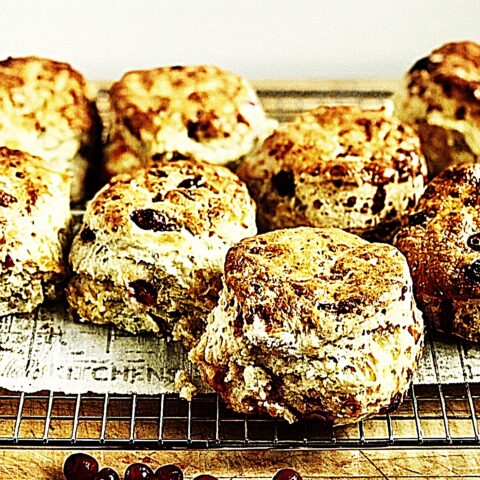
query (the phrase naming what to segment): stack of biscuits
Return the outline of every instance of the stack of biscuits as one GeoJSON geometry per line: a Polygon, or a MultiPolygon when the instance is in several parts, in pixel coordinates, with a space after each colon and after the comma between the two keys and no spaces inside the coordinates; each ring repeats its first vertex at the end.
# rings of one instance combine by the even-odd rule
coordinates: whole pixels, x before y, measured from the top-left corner
{"type": "Polygon", "coordinates": [[[89,84],[67,64],[31,57],[0,62],[0,199],[2,285],[0,301],[2,313],[28,312],[65,291],[72,312],[78,320],[113,325],[135,334],[146,332],[181,341],[206,381],[237,412],[268,414],[291,422],[311,416],[333,425],[353,423],[374,414],[393,412],[403,399],[421,358],[424,335],[423,316],[439,330],[480,342],[480,46],[469,42],[447,44],[420,61],[407,73],[405,86],[395,97],[396,112],[347,106],[320,106],[280,125],[267,116],[253,88],[243,78],[213,66],[175,66],[128,72],[110,88],[102,157],[99,152],[101,125],[89,84]],[[72,241],[70,203],[89,199],[80,225],[72,241]],[[103,179],[105,185],[98,190],[93,179],[103,179]]]}

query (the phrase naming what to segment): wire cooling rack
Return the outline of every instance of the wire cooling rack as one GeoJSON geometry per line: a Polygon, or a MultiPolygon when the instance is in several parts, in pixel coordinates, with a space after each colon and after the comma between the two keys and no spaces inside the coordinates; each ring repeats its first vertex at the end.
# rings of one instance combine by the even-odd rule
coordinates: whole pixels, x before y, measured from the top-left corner
{"type": "MultiPolygon", "coordinates": [[[[416,385],[411,387],[403,403],[395,413],[377,416],[351,426],[329,428],[317,421],[307,420],[291,425],[283,421],[264,417],[239,414],[227,409],[216,394],[199,395],[191,401],[186,401],[173,394],[150,396],[137,395],[93,394],[66,395],[58,392],[45,391],[32,394],[0,390],[0,447],[35,447],[163,449],[193,448],[358,448],[470,446],[480,445],[478,418],[480,406],[480,382],[465,382],[457,384],[416,385]]],[[[320,89],[293,89],[285,90],[263,88],[258,92],[268,113],[281,121],[289,120],[297,113],[321,103],[353,103],[374,108],[387,104],[391,94],[390,90],[320,89]]],[[[99,110],[105,110],[105,91],[99,93],[99,110]]],[[[468,380],[470,374],[462,361],[463,377],[468,380]]],[[[440,369],[436,356],[432,356],[436,372],[440,369]]]]}
{"type": "Polygon", "coordinates": [[[120,395],[67,395],[51,392],[29,394],[4,391],[0,392],[0,446],[39,446],[91,448],[113,447],[138,449],[211,448],[350,448],[416,447],[465,446],[480,444],[477,412],[480,406],[480,384],[465,384],[459,385],[414,386],[397,412],[389,415],[380,415],[352,426],[328,428],[319,422],[307,420],[291,425],[284,421],[235,413],[226,408],[215,394],[197,396],[190,402],[171,394],[155,396],[120,395]]]}

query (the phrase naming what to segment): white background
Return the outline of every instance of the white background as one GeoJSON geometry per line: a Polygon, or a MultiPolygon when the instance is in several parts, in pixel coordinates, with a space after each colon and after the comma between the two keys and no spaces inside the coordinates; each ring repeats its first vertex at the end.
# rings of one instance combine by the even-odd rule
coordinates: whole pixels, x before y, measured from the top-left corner
{"type": "Polygon", "coordinates": [[[2,57],[35,54],[67,61],[92,79],[116,79],[126,70],[171,64],[204,63],[216,64],[250,78],[399,78],[414,61],[447,41],[469,39],[480,42],[480,1],[476,0],[396,0],[371,1],[339,0],[330,2],[309,0],[286,1],[260,0],[170,0],[118,1],[0,0],[0,53],[2,57]]]}

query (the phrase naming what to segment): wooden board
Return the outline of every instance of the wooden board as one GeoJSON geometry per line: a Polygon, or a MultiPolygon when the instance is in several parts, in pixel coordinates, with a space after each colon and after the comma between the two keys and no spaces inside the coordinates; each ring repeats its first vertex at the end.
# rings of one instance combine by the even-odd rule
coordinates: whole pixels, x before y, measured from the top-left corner
{"type": "MultiPolygon", "coordinates": [[[[149,464],[154,469],[163,464],[174,463],[184,468],[186,479],[192,478],[201,473],[208,473],[223,478],[247,478],[270,479],[279,468],[294,468],[302,474],[304,479],[314,478],[325,479],[368,478],[373,479],[480,478],[480,450],[365,450],[317,451],[196,451],[166,452],[140,451],[133,452],[97,450],[88,452],[96,457],[101,465],[113,467],[122,474],[126,467],[131,463],[140,461],[149,464]]],[[[2,450],[0,454],[0,478],[7,480],[12,479],[61,480],[63,460],[72,452],[64,450],[2,450]]]]}

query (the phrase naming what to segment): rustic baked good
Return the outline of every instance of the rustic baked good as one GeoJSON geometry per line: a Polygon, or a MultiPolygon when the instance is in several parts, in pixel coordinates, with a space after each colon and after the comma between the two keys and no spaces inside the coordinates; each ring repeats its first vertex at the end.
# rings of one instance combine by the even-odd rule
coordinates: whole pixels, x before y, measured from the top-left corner
{"type": "Polygon", "coordinates": [[[203,327],[205,317],[217,302],[225,253],[231,245],[245,237],[256,233],[254,204],[244,184],[226,168],[191,161],[181,160],[168,163],[159,162],[147,171],[142,170],[133,177],[126,175],[116,177],[96,195],[87,207],[81,230],[74,239],[70,255],[73,277],[67,290],[68,301],[81,320],[102,324],[110,323],[134,333],[146,331],[162,334],[167,333],[189,345],[196,340],[203,327]]]}
{"type": "Polygon", "coordinates": [[[480,341],[480,164],[451,166],[430,183],[415,210],[395,238],[395,244],[405,255],[412,271],[416,297],[425,316],[437,329],[473,341],[480,341]]]}
{"type": "Polygon", "coordinates": [[[98,116],[90,89],[82,75],[68,64],[36,57],[25,57],[21,58],[9,58],[0,62],[0,145],[21,150],[40,157],[45,161],[48,168],[61,172],[68,172],[71,177],[71,199],[74,203],[84,198],[87,192],[86,180],[87,174],[94,160],[100,132],[98,116]]]}
{"type": "Polygon", "coordinates": [[[65,175],[48,169],[44,160],[19,151],[0,146],[0,315],[22,312],[31,312],[46,299],[56,299],[59,295],[59,286],[66,276],[66,265],[64,252],[70,221],[69,194],[69,178],[65,175]]]}
{"type": "Polygon", "coordinates": [[[428,56],[417,61],[405,76],[404,84],[396,97],[397,114],[403,119],[416,125],[421,139],[423,151],[427,159],[430,175],[434,177],[451,164],[480,161],[480,45],[472,42],[451,42],[435,50],[428,56]]]}
{"type": "Polygon", "coordinates": [[[399,224],[400,217],[413,207],[423,191],[426,166],[420,151],[419,140],[412,128],[390,117],[385,110],[363,110],[354,106],[321,106],[300,116],[290,123],[282,125],[272,134],[254,154],[247,156],[236,172],[246,183],[257,204],[258,222],[261,230],[298,226],[338,227],[366,237],[388,239],[399,224]]]}
{"type": "Polygon", "coordinates": [[[398,250],[388,244],[372,244],[354,235],[335,228],[300,227],[274,231],[243,240],[228,251],[225,264],[224,285],[218,305],[209,316],[206,330],[197,346],[190,353],[191,360],[197,364],[205,380],[217,391],[228,405],[238,412],[258,412],[284,418],[291,422],[302,417],[314,416],[333,424],[346,424],[360,420],[368,415],[396,409],[406,391],[422,350],[423,322],[413,298],[411,278],[406,260],[398,250]]]}
{"type": "Polygon", "coordinates": [[[106,150],[105,172],[108,177],[116,174],[133,172],[141,166],[146,167],[152,159],[188,158],[223,165],[235,161],[253,149],[260,137],[266,136],[265,131],[272,128],[272,121],[267,119],[256,93],[246,81],[234,74],[213,66],[172,66],[149,70],[128,72],[110,88],[111,117],[108,143],[106,150]]]}

